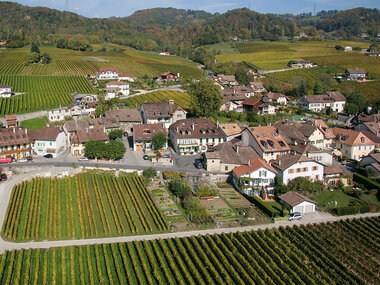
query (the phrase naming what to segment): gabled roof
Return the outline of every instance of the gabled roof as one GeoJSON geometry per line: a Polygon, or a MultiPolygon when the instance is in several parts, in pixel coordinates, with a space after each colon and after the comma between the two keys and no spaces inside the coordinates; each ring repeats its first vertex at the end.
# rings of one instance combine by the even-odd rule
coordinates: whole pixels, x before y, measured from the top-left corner
{"type": "Polygon", "coordinates": [[[99,68],[98,71],[98,73],[106,72],[109,71],[119,73],[118,69],[116,68],[99,68]]]}
{"type": "Polygon", "coordinates": [[[331,139],[336,137],[335,136],[332,131],[325,122],[321,119],[315,119],[317,120],[312,120],[307,122],[307,124],[314,124],[324,135],[327,139],[331,139]]]}
{"type": "Polygon", "coordinates": [[[222,133],[223,133],[227,136],[230,136],[240,134],[242,133],[242,129],[240,127],[237,123],[221,123],[223,124],[219,124],[219,128],[221,129],[222,133]]]}
{"type": "Polygon", "coordinates": [[[29,130],[28,134],[31,140],[37,140],[54,141],[56,140],[60,132],[61,134],[62,130],[63,129],[56,127],[44,127],[44,128],[36,130],[29,130]]]}
{"type": "Polygon", "coordinates": [[[280,122],[275,124],[275,128],[276,127],[278,132],[284,139],[289,145],[294,143],[297,142],[297,144],[308,143],[309,139],[304,136],[303,133],[298,130],[294,124],[290,123],[283,122],[283,123],[280,122]]]}
{"type": "Polygon", "coordinates": [[[130,84],[122,81],[112,81],[107,83],[106,82],[106,86],[113,85],[128,85],[130,84]]]}
{"type": "Polygon", "coordinates": [[[11,114],[9,115],[5,115],[5,119],[6,121],[11,120],[17,120],[17,115],[15,114],[11,114]]]}
{"type": "Polygon", "coordinates": [[[21,144],[28,144],[30,143],[30,139],[27,133],[27,130],[23,127],[18,127],[16,128],[1,128],[0,131],[0,145],[1,147],[5,146],[21,144]]]}
{"type": "Polygon", "coordinates": [[[109,139],[107,133],[104,132],[103,128],[96,128],[94,129],[78,130],[72,134],[72,135],[70,140],[72,144],[82,144],[87,142],[88,141],[92,140],[96,141],[100,140],[102,141],[106,141],[109,139]]]}
{"type": "Polygon", "coordinates": [[[305,201],[315,204],[317,204],[316,202],[309,198],[303,195],[296,192],[290,191],[278,197],[282,200],[291,206],[294,207],[305,201]]]}
{"type": "Polygon", "coordinates": [[[308,138],[318,129],[315,126],[307,124],[302,124],[298,125],[298,130],[307,138],[308,138]]]}
{"type": "Polygon", "coordinates": [[[302,97],[309,103],[333,103],[336,101],[329,96],[327,95],[309,95],[302,97]]]}
{"type": "Polygon", "coordinates": [[[172,124],[169,128],[170,131],[174,133],[177,139],[186,138],[222,138],[224,137],[222,133],[215,123],[209,119],[192,118],[188,119],[179,120],[172,124]]]}
{"type": "Polygon", "coordinates": [[[318,163],[313,159],[300,154],[285,154],[287,155],[280,156],[279,159],[275,160],[272,160],[272,166],[276,169],[283,171],[287,169],[293,165],[297,163],[308,162],[313,162],[318,163]]]}
{"type": "Polygon", "coordinates": [[[124,108],[122,109],[115,109],[105,112],[105,118],[113,118],[117,119],[120,123],[137,122],[142,122],[141,112],[137,109],[128,109],[124,108]]]}
{"type": "Polygon", "coordinates": [[[380,132],[380,122],[363,122],[363,123],[367,129],[373,133],[373,134],[377,134],[377,132],[380,132]]]}
{"type": "Polygon", "coordinates": [[[142,104],[141,108],[143,109],[147,119],[154,119],[172,117],[172,116],[179,108],[179,106],[171,102],[146,102],[142,104]]]}
{"type": "Polygon", "coordinates": [[[256,158],[256,159],[249,161],[249,163],[245,165],[242,165],[233,169],[233,173],[238,177],[242,176],[242,175],[251,173],[256,170],[262,168],[264,168],[276,174],[277,172],[274,168],[270,166],[267,162],[260,158],[256,158]]]}
{"type": "Polygon", "coordinates": [[[219,80],[230,82],[234,82],[236,81],[236,77],[234,75],[230,75],[218,74],[217,77],[221,79],[219,80]]]}
{"type": "Polygon", "coordinates": [[[363,69],[355,68],[357,69],[347,69],[347,72],[351,74],[366,74],[367,72],[363,69]]]}
{"type": "Polygon", "coordinates": [[[327,95],[332,98],[336,101],[344,101],[344,102],[346,101],[346,97],[338,91],[329,91],[325,93],[327,95]]]}
{"type": "Polygon", "coordinates": [[[250,97],[252,98],[248,98],[242,102],[242,105],[253,106],[258,106],[263,104],[264,102],[261,101],[261,98],[256,98],[250,97]]]}
{"type": "Polygon", "coordinates": [[[310,143],[304,143],[302,144],[290,145],[290,148],[294,151],[300,154],[306,155],[308,153],[325,153],[329,151],[325,150],[322,150],[314,146],[310,143]]]}
{"type": "Polygon", "coordinates": [[[163,125],[164,124],[138,124],[133,126],[133,139],[136,140],[152,140],[154,136],[155,135],[161,132],[167,135],[167,132],[163,125]]]}
{"type": "Polygon", "coordinates": [[[119,73],[119,77],[131,77],[131,74],[127,73],[119,73]]]}
{"type": "Polygon", "coordinates": [[[367,156],[372,158],[378,163],[380,163],[380,153],[371,153],[367,156]]]}
{"type": "Polygon", "coordinates": [[[207,159],[220,159],[220,163],[233,164],[238,164],[236,165],[247,164],[251,160],[258,158],[260,158],[256,151],[250,146],[245,146],[235,145],[231,142],[227,142],[220,144],[216,145],[213,149],[208,151],[204,154],[207,159]]]}
{"type": "Polygon", "coordinates": [[[253,88],[257,89],[265,89],[263,83],[264,82],[252,82],[248,83],[251,85],[251,88],[255,87],[253,88]]]}
{"type": "Polygon", "coordinates": [[[338,165],[330,165],[332,166],[324,167],[324,175],[342,175],[344,172],[342,168],[338,165]]]}
{"type": "Polygon", "coordinates": [[[283,94],[281,93],[274,93],[270,92],[266,94],[265,93],[264,97],[268,97],[270,99],[274,101],[278,100],[281,97],[285,97],[288,101],[289,99],[289,98],[283,94]]]}
{"type": "Polygon", "coordinates": [[[283,151],[287,151],[291,149],[290,148],[283,137],[278,133],[276,128],[273,126],[264,126],[260,127],[251,127],[247,128],[247,129],[255,140],[263,152],[283,151]]]}
{"type": "Polygon", "coordinates": [[[349,129],[337,128],[333,128],[332,130],[335,136],[335,140],[339,143],[355,146],[366,145],[372,145],[376,144],[360,131],[357,131],[349,129]]]}

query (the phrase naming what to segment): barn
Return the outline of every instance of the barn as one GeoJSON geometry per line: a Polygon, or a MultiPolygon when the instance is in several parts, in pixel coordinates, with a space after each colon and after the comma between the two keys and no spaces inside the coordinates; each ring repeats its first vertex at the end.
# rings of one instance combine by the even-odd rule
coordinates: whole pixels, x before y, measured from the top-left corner
{"type": "Polygon", "coordinates": [[[301,194],[291,191],[290,191],[278,197],[281,201],[281,203],[286,203],[289,207],[291,212],[311,213],[316,211],[316,202],[305,196],[301,194]]]}

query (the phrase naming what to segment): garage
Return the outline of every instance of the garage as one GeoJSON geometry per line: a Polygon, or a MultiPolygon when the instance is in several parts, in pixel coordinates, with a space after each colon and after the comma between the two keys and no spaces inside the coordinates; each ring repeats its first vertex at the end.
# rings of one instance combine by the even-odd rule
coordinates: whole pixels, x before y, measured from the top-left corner
{"type": "Polygon", "coordinates": [[[299,193],[291,191],[288,192],[280,196],[281,203],[285,203],[288,207],[290,210],[290,212],[311,213],[315,212],[316,208],[316,202],[309,198],[299,193]]]}

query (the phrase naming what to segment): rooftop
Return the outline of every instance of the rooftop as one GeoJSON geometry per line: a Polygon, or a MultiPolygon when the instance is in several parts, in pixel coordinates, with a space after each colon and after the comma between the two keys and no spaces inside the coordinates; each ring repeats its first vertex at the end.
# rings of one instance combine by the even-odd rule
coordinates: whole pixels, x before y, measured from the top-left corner
{"type": "Polygon", "coordinates": [[[145,114],[148,119],[154,119],[172,117],[172,116],[180,107],[172,102],[146,102],[142,104],[141,109],[143,109],[145,114]]]}
{"type": "Polygon", "coordinates": [[[1,147],[5,146],[21,144],[28,144],[30,143],[30,139],[28,135],[28,133],[26,129],[22,127],[19,127],[15,128],[1,128],[0,131],[0,145],[1,147]]]}
{"type": "Polygon", "coordinates": [[[240,134],[242,133],[242,129],[240,127],[237,123],[221,123],[223,124],[219,124],[219,127],[223,133],[227,136],[230,136],[240,134]]]}
{"type": "Polygon", "coordinates": [[[249,161],[248,164],[242,165],[233,169],[234,174],[239,177],[245,174],[247,174],[251,173],[256,170],[261,168],[265,168],[275,173],[277,173],[277,171],[262,159],[260,158],[256,158],[256,159],[249,161]]]}
{"type": "Polygon", "coordinates": [[[153,136],[161,132],[165,134],[166,136],[167,132],[165,128],[164,128],[163,124],[138,124],[133,126],[133,139],[136,140],[152,140],[153,136]]]}
{"type": "Polygon", "coordinates": [[[366,74],[367,72],[363,69],[355,68],[357,69],[347,69],[347,72],[351,74],[366,74]]]}
{"type": "Polygon", "coordinates": [[[179,120],[172,124],[169,128],[169,130],[175,133],[176,137],[180,139],[183,138],[222,138],[224,137],[222,133],[215,123],[209,119],[192,118],[188,119],[179,120]]]}
{"type": "Polygon", "coordinates": [[[356,146],[365,145],[372,145],[376,144],[360,131],[357,131],[349,129],[338,128],[336,127],[337,128],[332,128],[332,130],[335,136],[335,140],[339,142],[348,145],[356,146]]]}
{"type": "Polygon", "coordinates": [[[247,164],[251,160],[255,159],[260,157],[259,156],[254,149],[250,146],[245,146],[235,145],[231,142],[226,142],[221,144],[216,145],[212,150],[205,153],[205,157],[208,159],[220,159],[220,163],[236,164],[240,165],[243,164],[247,164]]]}
{"type": "Polygon", "coordinates": [[[287,169],[293,165],[297,163],[308,162],[313,161],[311,162],[315,162],[313,159],[297,153],[298,154],[287,154],[279,157],[279,159],[275,160],[272,161],[272,165],[275,169],[279,169],[283,171],[287,169]]]}
{"type": "Polygon", "coordinates": [[[316,202],[309,198],[303,195],[296,192],[290,191],[278,197],[282,200],[291,206],[294,207],[299,204],[305,201],[315,204],[316,204],[316,202]]]}
{"type": "Polygon", "coordinates": [[[78,130],[72,134],[71,139],[71,143],[78,144],[83,144],[90,140],[99,141],[97,140],[106,141],[109,139],[107,133],[104,132],[103,128],[93,128],[95,129],[78,130]]]}
{"type": "Polygon", "coordinates": [[[264,152],[283,151],[291,150],[290,149],[284,138],[278,133],[276,128],[273,126],[264,126],[260,127],[250,127],[246,129],[250,132],[257,143],[264,152]]]}
{"type": "Polygon", "coordinates": [[[119,123],[132,122],[142,122],[141,112],[137,109],[130,109],[124,108],[122,109],[115,109],[105,112],[105,118],[109,118],[107,119],[113,118],[117,119],[119,123]]]}
{"type": "Polygon", "coordinates": [[[43,127],[45,128],[34,130],[29,130],[28,134],[30,138],[32,141],[37,140],[51,141],[55,141],[58,136],[61,131],[62,133],[62,129],[57,127],[43,127]]]}

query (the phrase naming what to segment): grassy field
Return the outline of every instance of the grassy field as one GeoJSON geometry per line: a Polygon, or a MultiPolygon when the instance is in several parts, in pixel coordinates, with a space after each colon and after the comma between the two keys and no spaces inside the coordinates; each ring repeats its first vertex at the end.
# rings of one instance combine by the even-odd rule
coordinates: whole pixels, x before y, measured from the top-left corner
{"type": "Polygon", "coordinates": [[[350,202],[359,201],[359,200],[352,197],[340,191],[324,191],[319,194],[315,199],[319,207],[326,207],[331,206],[335,207],[335,201],[337,202],[337,206],[340,207],[344,207],[348,206],[350,202]]]}
{"type": "Polygon", "coordinates": [[[40,47],[41,53],[47,52],[52,58],[52,63],[44,65],[40,63],[27,65],[26,60],[27,56],[30,51],[30,46],[18,49],[8,49],[0,51],[0,74],[39,75],[95,75],[98,68],[103,67],[117,67],[121,73],[129,73],[136,77],[141,77],[145,75],[150,77],[157,76],[166,71],[170,71],[174,73],[180,73],[182,77],[202,77],[203,72],[195,66],[196,64],[184,58],[175,56],[161,56],[156,53],[137,51],[127,47],[109,44],[103,45],[94,45],[94,51],[83,52],[42,46],[40,47]],[[104,46],[108,51],[98,51],[104,46]],[[114,47],[118,51],[113,51],[114,47]]]}
{"type": "Polygon", "coordinates": [[[235,43],[240,52],[239,54],[223,54],[215,56],[219,62],[241,62],[245,61],[253,64],[261,69],[279,69],[288,68],[287,63],[291,60],[298,60],[305,58],[319,56],[335,56],[344,55],[344,53],[335,50],[335,45],[339,45],[343,46],[348,45],[356,47],[357,46],[364,48],[368,48],[368,44],[364,43],[356,42],[330,41],[319,41],[303,42],[298,42],[293,43],[279,42],[261,42],[235,43]]]}
{"type": "Polygon", "coordinates": [[[136,176],[117,178],[111,175],[91,174],[87,173],[77,175],[71,178],[55,179],[35,178],[30,182],[23,182],[14,187],[1,234],[4,239],[15,241],[76,239],[141,234],[152,232],[162,232],[168,230],[168,225],[164,217],[157,207],[152,197],[145,187],[140,177],[136,176]]]}
{"type": "Polygon", "coordinates": [[[21,126],[26,128],[29,129],[41,129],[46,126],[46,125],[48,122],[48,120],[46,116],[41,118],[36,118],[28,120],[22,121],[20,124],[21,126]]]}
{"type": "Polygon", "coordinates": [[[147,102],[158,102],[165,101],[174,100],[174,103],[180,106],[185,109],[189,109],[191,102],[191,98],[189,93],[177,91],[157,91],[149,93],[141,95],[135,96],[134,96],[125,100],[127,106],[131,108],[140,107],[142,103],[147,102]]]}
{"type": "Polygon", "coordinates": [[[3,253],[0,258],[0,284],[186,284],[363,284],[376,284],[378,280],[378,267],[380,252],[378,241],[380,220],[378,217],[364,219],[348,220],[332,223],[289,227],[262,231],[242,232],[228,234],[197,236],[111,244],[103,244],[42,249],[12,251],[3,253]]]}

